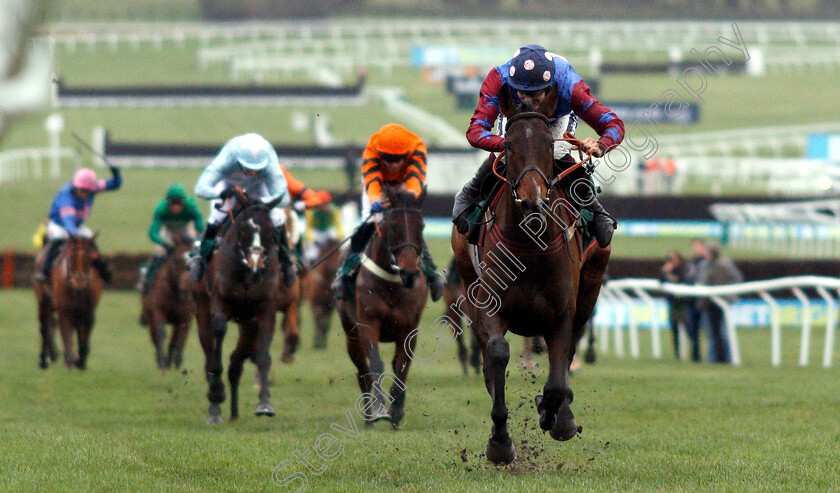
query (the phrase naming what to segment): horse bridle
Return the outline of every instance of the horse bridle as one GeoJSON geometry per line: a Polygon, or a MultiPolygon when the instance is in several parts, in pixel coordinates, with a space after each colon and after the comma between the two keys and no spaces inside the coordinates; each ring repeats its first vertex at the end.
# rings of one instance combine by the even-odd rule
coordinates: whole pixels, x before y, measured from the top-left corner
{"type": "MultiPolygon", "coordinates": [[[[248,261],[250,256],[259,259],[257,265],[262,268],[267,250],[264,245],[254,245],[252,244],[246,248],[244,245],[237,245],[236,251],[241,255],[240,261],[247,267],[249,266],[248,261]]],[[[238,239],[239,226],[236,220],[237,216],[251,208],[257,208],[261,207],[265,208],[264,204],[255,204],[241,210],[231,217],[232,225],[238,239]]],[[[248,219],[256,235],[261,234],[261,227],[253,221],[253,217],[248,219]]]]}
{"type": "MultiPolygon", "coordinates": [[[[547,188],[547,194],[550,193],[553,183],[540,168],[533,164],[528,164],[512,182],[505,176],[500,175],[496,169],[498,162],[505,153],[501,152],[497,157],[493,165],[493,172],[501,179],[508,184],[511,189],[514,200],[517,205],[520,205],[522,201],[518,196],[516,191],[525,174],[531,171],[535,171],[543,180],[547,188]]],[[[529,111],[514,115],[507,120],[505,127],[506,135],[511,124],[515,121],[526,119],[537,119],[545,123],[549,130],[551,124],[550,119],[541,113],[533,111],[529,111]]],[[[554,139],[552,140],[552,156],[553,152],[554,139]]]]}
{"type": "MultiPolygon", "coordinates": [[[[379,231],[380,236],[385,245],[387,251],[388,251],[391,270],[396,271],[401,271],[396,260],[396,256],[399,251],[404,248],[411,248],[415,250],[419,258],[422,254],[422,246],[411,242],[407,242],[392,246],[390,243],[390,229],[386,235],[382,235],[382,231],[379,231]]],[[[395,212],[403,212],[419,214],[422,222],[422,213],[419,209],[404,207],[398,207],[394,208],[390,208],[386,210],[386,218],[391,214],[395,212]]],[[[406,236],[408,236],[408,224],[406,220],[406,236]]]]}

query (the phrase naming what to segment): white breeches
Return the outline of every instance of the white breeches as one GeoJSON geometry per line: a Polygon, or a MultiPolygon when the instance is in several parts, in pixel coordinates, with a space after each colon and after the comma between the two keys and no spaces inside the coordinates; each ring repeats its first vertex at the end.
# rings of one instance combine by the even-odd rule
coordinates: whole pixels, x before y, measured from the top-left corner
{"type": "MultiPolygon", "coordinates": [[[[63,240],[69,238],[69,232],[61,225],[50,220],[46,229],[46,236],[48,241],[55,240],[63,240]]],[[[79,238],[89,239],[93,237],[93,232],[86,226],[82,225],[77,228],[79,238]]]]}

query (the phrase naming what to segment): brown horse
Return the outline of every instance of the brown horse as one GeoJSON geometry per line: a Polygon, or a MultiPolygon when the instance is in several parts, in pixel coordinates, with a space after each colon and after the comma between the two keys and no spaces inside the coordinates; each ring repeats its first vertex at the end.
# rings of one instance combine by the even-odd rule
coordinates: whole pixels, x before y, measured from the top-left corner
{"type": "Polygon", "coordinates": [[[192,239],[183,235],[175,235],[176,244],[159,269],[151,286],[141,298],[143,312],[155,350],[157,366],[164,371],[171,367],[180,368],[183,360],[183,351],[187,338],[190,324],[195,308],[191,293],[192,285],[187,264],[192,246],[192,239]],[[167,352],[165,348],[167,322],[173,328],[167,352]]]}
{"type": "MultiPolygon", "coordinates": [[[[283,314],[284,347],[281,356],[282,363],[290,363],[294,362],[294,354],[298,348],[299,338],[300,300],[302,296],[302,281],[299,275],[292,286],[286,286],[285,283],[279,283],[276,298],[276,302],[277,310],[283,314]]],[[[286,247],[291,249],[291,238],[293,237],[293,232],[297,227],[296,220],[297,216],[289,209],[287,212],[286,230],[290,243],[286,247]]]]}
{"type": "Polygon", "coordinates": [[[358,383],[365,399],[366,425],[378,420],[390,420],[395,430],[404,416],[405,384],[411,361],[408,352],[414,350],[416,338],[410,336],[417,327],[426,302],[427,286],[420,266],[422,247],[423,218],[420,209],[424,195],[416,199],[412,193],[385,188],[385,194],[390,204],[383,221],[377,226],[377,235],[371,240],[362,258],[362,265],[355,284],[355,299],[338,301],[338,311],[346,335],[349,356],[357,368],[358,383]],[[394,375],[384,375],[384,366],[379,350],[379,342],[396,342],[396,350],[392,364],[394,375]],[[386,408],[384,393],[382,389],[383,377],[393,382],[389,396],[391,403],[390,410],[386,408]]]}
{"type": "Polygon", "coordinates": [[[509,119],[505,139],[506,172],[505,185],[495,205],[493,226],[488,228],[477,262],[484,262],[480,279],[473,266],[466,237],[453,230],[452,243],[458,267],[468,294],[468,314],[476,324],[476,332],[483,349],[485,384],[493,402],[491,414],[493,424],[486,455],[493,463],[511,463],[516,455],[507,427],[508,413],[505,400],[505,372],[510,356],[509,345],[504,336],[509,331],[521,336],[531,337],[541,335],[546,341],[549,360],[549,375],[542,394],[536,398],[541,427],[558,440],[570,440],[579,430],[570,407],[573,397],[569,382],[569,368],[586,321],[590,318],[599,292],[610,251],[593,246],[584,252],[575,237],[574,207],[569,206],[553,179],[553,138],[547,117],[555,107],[558,95],[556,85],[537,108],[522,105],[516,107],[506,86],[500,93],[500,112],[509,119]]]}
{"type": "MultiPolygon", "coordinates": [[[[90,348],[90,336],[95,320],[95,311],[103,291],[103,282],[93,264],[94,259],[99,255],[93,244],[94,240],[71,237],[65,241],[61,251],[51,271],[49,281],[34,283],[39,309],[39,317],[42,342],[39,364],[40,368],[47,368],[51,362],[58,358],[53,338],[54,314],[58,313],[58,325],[64,348],[64,359],[68,370],[74,367],[85,370],[90,348]],[[73,337],[74,330],[78,339],[78,355],[74,348],[73,337]]],[[[36,265],[36,269],[45,260],[41,254],[36,265]]]]}
{"type": "Polygon", "coordinates": [[[338,251],[339,242],[335,239],[331,239],[318,246],[318,256],[320,263],[310,270],[307,276],[305,284],[305,295],[313,315],[314,325],[314,349],[327,349],[327,337],[330,326],[330,320],[335,307],[334,291],[331,285],[340,264],[340,255],[338,251]]]}
{"type": "Polygon", "coordinates": [[[260,416],[272,416],[276,413],[270,402],[268,379],[271,364],[270,347],[275,327],[276,300],[280,277],[278,249],[269,212],[280,199],[265,205],[258,200],[252,201],[237,189],[237,209],[235,218],[227,223],[203,280],[193,284],[193,296],[196,303],[196,317],[200,341],[205,355],[205,370],[209,386],[208,399],[210,403],[207,424],[222,423],[220,404],[225,400],[225,388],[222,378],[222,344],[230,319],[239,324],[239,341],[231,355],[228,373],[231,390],[231,420],[239,419],[238,388],[245,360],[250,358],[257,365],[260,384],[259,403],[254,414],[260,416]]]}

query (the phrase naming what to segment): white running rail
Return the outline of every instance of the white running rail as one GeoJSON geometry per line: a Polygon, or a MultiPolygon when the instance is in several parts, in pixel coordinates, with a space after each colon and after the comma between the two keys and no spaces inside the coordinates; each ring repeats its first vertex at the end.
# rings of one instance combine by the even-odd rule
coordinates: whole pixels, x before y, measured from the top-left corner
{"type": "MultiPolygon", "coordinates": [[[[827,316],[822,366],[827,368],[832,366],[837,318],[835,312],[840,291],[840,277],[799,276],[721,286],[704,286],[663,283],[655,279],[628,278],[608,281],[602,288],[601,295],[606,301],[623,305],[628,311],[633,303],[648,303],[653,307],[654,300],[665,294],[696,298],[708,298],[724,311],[733,364],[738,365],[742,363],[735,316],[731,316],[732,304],[726,298],[732,296],[756,295],[766,302],[770,308],[771,330],[771,364],[778,367],[781,363],[781,325],[780,307],[773,295],[791,293],[801,303],[803,316],[798,364],[804,367],[808,366],[812,324],[811,301],[802,289],[815,292],[827,307],[827,316]]],[[[599,332],[601,351],[607,350],[609,333],[613,334],[616,354],[622,358],[624,354],[624,328],[620,317],[612,317],[611,327],[604,324],[596,327],[599,332]]],[[[638,323],[633,317],[629,317],[626,328],[629,338],[630,354],[635,360],[640,357],[638,323]]],[[[660,329],[655,321],[651,331],[653,357],[661,359],[660,329]]]]}

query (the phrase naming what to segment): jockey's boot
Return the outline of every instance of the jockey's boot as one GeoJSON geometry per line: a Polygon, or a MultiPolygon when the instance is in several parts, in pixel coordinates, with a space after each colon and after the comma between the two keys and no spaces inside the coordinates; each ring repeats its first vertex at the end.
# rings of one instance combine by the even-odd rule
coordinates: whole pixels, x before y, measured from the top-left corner
{"type": "Polygon", "coordinates": [[[353,233],[350,242],[350,246],[343,262],[337,272],[336,277],[331,287],[334,289],[336,299],[349,299],[353,290],[353,286],[358,268],[361,262],[361,255],[376,229],[375,223],[371,222],[367,222],[360,225],[353,233]]]}
{"type": "Polygon", "coordinates": [[[48,242],[47,247],[43,263],[40,268],[35,274],[34,279],[37,282],[43,282],[49,279],[51,270],[61,248],[61,245],[65,242],[62,240],[52,240],[48,242]]]}
{"type": "Polygon", "coordinates": [[[92,260],[92,264],[99,274],[103,281],[107,284],[111,284],[113,275],[110,266],[106,261],[95,241],[92,241],[92,245],[96,253],[92,260]]]}
{"type": "Polygon", "coordinates": [[[617,224],[613,216],[608,213],[596,198],[595,194],[594,185],[590,176],[582,166],[568,176],[575,183],[571,195],[577,204],[592,214],[592,221],[589,226],[589,229],[595,237],[599,247],[604,248],[609,245],[617,224]]]}
{"type": "Polygon", "coordinates": [[[155,255],[150,260],[147,266],[141,283],[140,290],[143,295],[147,294],[153,283],[158,270],[163,263],[165,262],[166,258],[165,256],[155,255]]]}
{"type": "Polygon", "coordinates": [[[474,177],[464,185],[461,191],[456,194],[452,215],[452,220],[455,225],[458,232],[465,235],[470,229],[469,216],[479,204],[481,197],[481,190],[483,182],[492,173],[495,156],[492,153],[482,164],[478,169],[474,177]]]}
{"type": "Polygon", "coordinates": [[[275,238],[278,244],[278,257],[280,261],[283,274],[283,279],[285,287],[291,287],[295,282],[297,275],[297,262],[291,253],[286,230],[284,225],[274,228],[275,238]]]}
{"type": "Polygon", "coordinates": [[[106,284],[111,284],[113,275],[110,267],[103,257],[99,255],[99,257],[93,259],[92,265],[96,269],[100,276],[106,284]]]}
{"type": "Polygon", "coordinates": [[[190,276],[193,281],[197,282],[201,280],[207,263],[210,259],[215,245],[215,238],[221,228],[221,224],[210,224],[208,223],[205,230],[198,248],[198,252],[194,252],[190,267],[190,276]]]}
{"type": "Polygon", "coordinates": [[[427,246],[424,240],[422,247],[422,254],[421,267],[426,277],[426,281],[429,288],[431,297],[433,301],[437,301],[442,297],[446,281],[444,277],[439,273],[427,246]]]}

